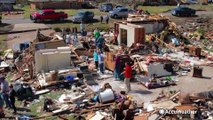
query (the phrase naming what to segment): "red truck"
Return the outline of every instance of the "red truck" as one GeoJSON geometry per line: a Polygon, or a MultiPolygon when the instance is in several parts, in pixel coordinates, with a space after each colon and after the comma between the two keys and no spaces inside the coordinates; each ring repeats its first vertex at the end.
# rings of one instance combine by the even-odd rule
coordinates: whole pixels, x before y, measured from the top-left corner
{"type": "Polygon", "coordinates": [[[47,20],[55,20],[62,21],[67,18],[68,18],[68,15],[66,13],[62,12],[55,12],[54,10],[50,9],[45,9],[47,10],[42,10],[35,12],[30,15],[30,19],[34,22],[41,22],[47,20]]]}

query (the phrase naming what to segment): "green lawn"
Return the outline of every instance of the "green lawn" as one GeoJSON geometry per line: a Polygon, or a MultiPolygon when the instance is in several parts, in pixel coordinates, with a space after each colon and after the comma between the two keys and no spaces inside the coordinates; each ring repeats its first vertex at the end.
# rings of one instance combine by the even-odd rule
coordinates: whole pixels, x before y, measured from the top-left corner
{"type": "MultiPolygon", "coordinates": [[[[146,10],[150,12],[151,13],[159,13],[166,12],[172,9],[173,8],[177,7],[175,6],[141,6],[137,7],[140,8],[146,11],[146,10]]],[[[188,7],[196,9],[197,10],[202,10],[213,11],[213,4],[208,4],[210,5],[191,5],[188,7]]]]}
{"type": "MultiPolygon", "coordinates": [[[[18,111],[18,113],[22,114],[26,114],[39,117],[39,116],[44,115],[45,115],[45,112],[42,112],[42,111],[44,100],[47,97],[49,97],[55,100],[59,100],[57,99],[59,98],[62,93],[63,95],[63,91],[53,91],[44,95],[41,96],[43,97],[38,100],[40,101],[31,104],[27,107],[24,107],[30,110],[29,112],[22,112],[18,111]]],[[[49,116],[51,117],[44,118],[44,120],[57,120],[57,116],[49,116]]],[[[66,117],[70,120],[74,120],[74,119],[72,115],[66,115],[66,117]]],[[[21,108],[21,103],[22,105],[21,101],[17,101],[16,104],[16,106],[20,106],[21,108]]],[[[8,111],[10,113],[11,111],[12,110],[8,111]]]]}
{"type": "MultiPolygon", "coordinates": [[[[97,28],[100,30],[107,31],[113,26],[113,22],[116,21],[111,19],[110,23],[109,24],[103,23],[102,24],[99,22],[98,21],[93,23],[88,24],[84,25],[86,26],[86,30],[88,31],[92,31],[97,28]]],[[[75,24],[71,22],[67,23],[63,23],[49,24],[48,26],[54,29],[58,28],[62,29],[60,28],[70,28],[77,27],[79,31],[80,29],[80,24],[76,24],[75,22],[75,24]]]]}
{"type": "Polygon", "coordinates": [[[5,44],[6,44],[5,40],[7,39],[7,35],[0,35],[0,50],[5,50],[7,48],[5,44]]]}

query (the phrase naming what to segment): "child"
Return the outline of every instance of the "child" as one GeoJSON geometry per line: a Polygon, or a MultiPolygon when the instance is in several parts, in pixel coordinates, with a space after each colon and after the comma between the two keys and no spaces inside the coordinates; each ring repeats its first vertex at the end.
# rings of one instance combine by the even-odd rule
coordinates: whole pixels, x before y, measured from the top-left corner
{"type": "Polygon", "coordinates": [[[14,89],[13,90],[13,85],[11,83],[10,87],[10,91],[9,95],[11,104],[14,111],[13,114],[16,114],[16,112],[15,99],[16,93],[14,89]]]}

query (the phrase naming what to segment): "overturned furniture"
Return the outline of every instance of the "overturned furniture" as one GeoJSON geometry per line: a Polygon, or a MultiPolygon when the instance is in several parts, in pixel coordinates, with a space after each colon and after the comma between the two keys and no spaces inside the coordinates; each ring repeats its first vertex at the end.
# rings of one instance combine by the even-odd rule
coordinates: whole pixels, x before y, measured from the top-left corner
{"type": "Polygon", "coordinates": [[[42,71],[47,72],[52,70],[56,70],[66,68],[70,66],[71,64],[71,59],[70,55],[71,51],[69,47],[59,47],[56,49],[49,49],[39,50],[35,52],[35,69],[37,73],[42,71]]]}

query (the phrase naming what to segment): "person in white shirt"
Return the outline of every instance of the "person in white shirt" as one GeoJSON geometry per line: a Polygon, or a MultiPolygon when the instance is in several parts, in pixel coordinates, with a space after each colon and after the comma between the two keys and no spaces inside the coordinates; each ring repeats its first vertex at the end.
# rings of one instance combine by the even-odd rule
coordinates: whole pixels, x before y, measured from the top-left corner
{"type": "Polygon", "coordinates": [[[66,44],[70,44],[71,40],[71,36],[69,32],[66,34],[66,44]]]}

